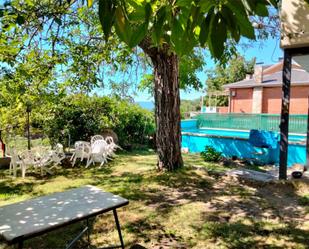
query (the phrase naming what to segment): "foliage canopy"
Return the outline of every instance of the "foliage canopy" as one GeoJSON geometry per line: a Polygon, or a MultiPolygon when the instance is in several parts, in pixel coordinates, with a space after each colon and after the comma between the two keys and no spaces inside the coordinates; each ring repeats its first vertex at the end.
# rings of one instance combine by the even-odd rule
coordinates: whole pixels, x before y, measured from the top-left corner
{"type": "MultiPolygon", "coordinates": [[[[132,48],[138,45],[146,38],[151,41],[151,44],[155,47],[161,48],[166,46],[179,55],[188,54],[197,46],[203,47],[207,45],[213,57],[219,59],[226,52],[226,48],[229,43],[238,43],[242,36],[251,39],[255,39],[255,35],[254,28],[249,18],[251,16],[260,16],[264,17],[269,15],[267,5],[277,6],[277,0],[219,0],[199,1],[195,0],[159,1],[133,0],[126,1],[104,0],[99,0],[99,15],[104,34],[106,41],[111,37],[112,27],[114,27],[118,37],[130,47],[132,48]]],[[[88,0],[88,4],[91,6],[93,1],[88,0]]]]}
{"type": "Polygon", "coordinates": [[[206,81],[207,93],[208,97],[206,100],[210,101],[217,106],[228,106],[228,96],[218,96],[213,100],[212,92],[218,92],[222,91],[225,84],[233,83],[244,79],[248,73],[253,75],[255,62],[255,58],[247,61],[243,56],[237,55],[232,58],[227,65],[222,65],[220,64],[216,65],[215,69],[208,72],[208,77],[206,81]]]}
{"type": "Polygon", "coordinates": [[[223,90],[223,85],[226,84],[233,83],[242,80],[246,77],[246,74],[253,74],[254,70],[255,60],[255,58],[252,59],[247,61],[243,56],[238,55],[238,56],[233,57],[226,66],[220,65],[221,64],[216,65],[215,69],[208,72],[208,77],[206,81],[207,89],[208,92],[215,91],[219,91],[223,90]]]}

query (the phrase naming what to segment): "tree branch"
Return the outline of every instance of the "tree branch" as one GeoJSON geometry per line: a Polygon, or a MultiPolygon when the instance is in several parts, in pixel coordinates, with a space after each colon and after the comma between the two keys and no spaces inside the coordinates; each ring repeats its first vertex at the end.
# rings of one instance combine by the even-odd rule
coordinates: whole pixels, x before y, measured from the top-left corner
{"type": "Polygon", "coordinates": [[[158,51],[158,49],[152,46],[151,38],[148,36],[147,36],[139,43],[139,47],[151,58],[154,58],[158,51]]]}

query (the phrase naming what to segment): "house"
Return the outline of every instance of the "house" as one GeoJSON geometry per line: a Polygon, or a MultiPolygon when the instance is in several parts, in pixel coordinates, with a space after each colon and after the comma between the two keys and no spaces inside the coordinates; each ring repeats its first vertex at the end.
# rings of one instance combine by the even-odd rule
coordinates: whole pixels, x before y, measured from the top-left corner
{"type": "MultiPolygon", "coordinates": [[[[281,61],[276,64],[268,66],[256,65],[253,75],[247,75],[245,79],[241,81],[224,85],[225,90],[229,92],[229,105],[228,112],[233,113],[262,113],[277,114],[281,113],[282,89],[282,74],[283,62],[281,61]]],[[[309,87],[309,73],[300,67],[297,63],[293,62],[292,67],[291,93],[290,100],[290,114],[308,114],[309,87]]]]}

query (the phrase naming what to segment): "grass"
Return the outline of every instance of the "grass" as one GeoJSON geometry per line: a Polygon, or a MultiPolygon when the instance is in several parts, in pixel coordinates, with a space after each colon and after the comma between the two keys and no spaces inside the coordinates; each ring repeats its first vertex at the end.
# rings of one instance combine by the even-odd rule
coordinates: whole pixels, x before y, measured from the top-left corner
{"type": "MultiPolygon", "coordinates": [[[[86,170],[83,165],[73,168],[60,168],[55,175],[42,177],[38,174],[32,173],[25,179],[8,177],[7,171],[0,171],[0,206],[31,198],[80,186],[87,184],[91,184],[129,199],[130,204],[118,210],[125,242],[128,248],[135,244],[139,244],[149,248],[302,248],[308,248],[309,242],[309,234],[308,185],[304,184],[276,183],[263,185],[240,181],[221,175],[229,168],[222,165],[203,162],[199,155],[184,155],[185,168],[172,173],[156,172],[156,155],[151,151],[135,151],[135,152],[119,154],[114,160],[100,169],[93,167],[86,170]]],[[[30,240],[25,244],[25,248],[63,248],[70,238],[81,230],[82,224],[78,223],[69,227],[64,228],[30,240]]],[[[106,214],[93,219],[91,240],[94,247],[101,247],[107,244],[114,244],[118,242],[118,237],[111,214],[106,214]]],[[[85,248],[84,242],[79,242],[78,248],[85,248]]]]}

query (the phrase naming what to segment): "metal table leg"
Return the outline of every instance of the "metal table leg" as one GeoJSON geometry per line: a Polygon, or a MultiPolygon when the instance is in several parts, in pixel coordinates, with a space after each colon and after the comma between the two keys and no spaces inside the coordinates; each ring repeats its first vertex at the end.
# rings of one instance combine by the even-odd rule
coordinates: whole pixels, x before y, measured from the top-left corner
{"type": "Polygon", "coordinates": [[[124,244],[121,232],[121,230],[119,222],[117,213],[116,209],[113,209],[113,212],[115,220],[116,225],[118,232],[119,237],[121,245],[121,248],[124,249],[124,244]]]}
{"type": "Polygon", "coordinates": [[[76,243],[84,234],[84,233],[88,231],[88,227],[85,227],[73,240],[68,244],[70,245],[67,245],[65,249],[69,249],[73,248],[73,247],[76,243]]]}
{"type": "Polygon", "coordinates": [[[86,222],[88,228],[87,233],[87,239],[89,247],[90,245],[90,232],[89,219],[86,220],[87,224],[86,222]]]}

